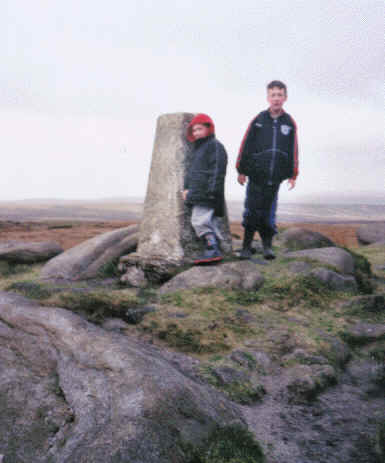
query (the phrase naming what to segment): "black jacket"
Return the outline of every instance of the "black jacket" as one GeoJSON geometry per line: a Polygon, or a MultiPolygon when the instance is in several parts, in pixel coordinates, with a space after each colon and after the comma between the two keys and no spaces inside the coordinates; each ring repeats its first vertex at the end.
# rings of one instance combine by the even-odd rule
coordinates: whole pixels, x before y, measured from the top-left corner
{"type": "Polygon", "coordinates": [[[251,122],[242,142],[237,161],[236,167],[239,173],[245,174],[253,181],[261,184],[274,185],[278,184],[288,178],[296,178],[298,174],[298,155],[297,132],[296,125],[293,119],[288,113],[284,112],[276,119],[272,118],[269,111],[265,110],[258,114],[251,122]]]}
{"type": "Polygon", "coordinates": [[[214,208],[216,216],[223,216],[225,211],[224,194],[224,183],[227,165],[227,154],[223,145],[216,139],[213,134],[203,139],[199,139],[194,142],[194,149],[191,164],[187,169],[187,174],[185,178],[184,189],[190,190],[187,196],[187,203],[191,205],[200,205],[214,208]]]}

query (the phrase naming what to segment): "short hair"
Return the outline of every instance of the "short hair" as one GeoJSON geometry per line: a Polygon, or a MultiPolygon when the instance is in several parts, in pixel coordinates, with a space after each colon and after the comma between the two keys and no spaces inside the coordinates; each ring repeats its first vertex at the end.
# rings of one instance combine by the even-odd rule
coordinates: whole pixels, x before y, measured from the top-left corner
{"type": "Polygon", "coordinates": [[[281,81],[277,80],[272,80],[267,86],[267,90],[277,87],[280,89],[284,89],[286,95],[287,93],[287,88],[285,84],[281,81]]]}

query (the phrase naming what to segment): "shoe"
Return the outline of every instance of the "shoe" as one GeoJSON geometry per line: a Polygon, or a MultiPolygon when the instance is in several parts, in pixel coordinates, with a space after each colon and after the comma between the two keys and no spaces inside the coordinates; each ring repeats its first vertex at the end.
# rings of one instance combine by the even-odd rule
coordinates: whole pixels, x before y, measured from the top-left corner
{"type": "Polygon", "coordinates": [[[254,253],[253,251],[254,251],[252,247],[251,246],[254,236],[255,232],[245,228],[242,249],[239,255],[240,260],[241,259],[250,259],[254,253]]]}
{"type": "Polygon", "coordinates": [[[275,259],[276,256],[275,255],[272,249],[272,236],[262,237],[263,253],[263,255],[265,259],[270,260],[275,259]]]}
{"type": "Polygon", "coordinates": [[[219,249],[218,243],[215,234],[211,233],[207,233],[204,237],[205,241],[206,241],[205,245],[205,249],[202,255],[198,257],[198,258],[194,260],[194,264],[210,263],[220,261],[224,258],[223,257],[219,249]]]}

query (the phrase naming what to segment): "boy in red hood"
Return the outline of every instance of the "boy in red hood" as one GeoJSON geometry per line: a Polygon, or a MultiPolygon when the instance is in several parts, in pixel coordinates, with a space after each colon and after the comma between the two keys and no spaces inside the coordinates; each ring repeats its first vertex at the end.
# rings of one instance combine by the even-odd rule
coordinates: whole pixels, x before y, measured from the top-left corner
{"type": "Polygon", "coordinates": [[[187,139],[194,144],[193,158],[185,179],[183,195],[184,200],[192,207],[191,223],[197,236],[205,240],[205,250],[202,256],[195,260],[195,264],[219,261],[223,258],[217,242],[221,235],[216,218],[223,216],[225,211],[224,192],[224,182],[227,164],[227,154],[224,147],[215,137],[215,127],[211,118],[205,114],[197,114],[190,123],[187,130],[187,139]]]}

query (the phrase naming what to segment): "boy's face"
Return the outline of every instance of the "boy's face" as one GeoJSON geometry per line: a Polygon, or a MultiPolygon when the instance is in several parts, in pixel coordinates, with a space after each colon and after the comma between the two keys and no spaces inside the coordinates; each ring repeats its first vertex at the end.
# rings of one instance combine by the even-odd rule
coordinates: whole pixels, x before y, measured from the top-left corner
{"type": "Polygon", "coordinates": [[[269,102],[270,108],[271,110],[275,112],[279,112],[282,108],[287,98],[286,92],[284,88],[273,87],[273,88],[267,90],[267,101],[269,102]]]}
{"type": "Polygon", "coordinates": [[[209,134],[209,127],[206,126],[202,124],[194,124],[192,128],[192,134],[195,140],[207,137],[209,134]]]}

